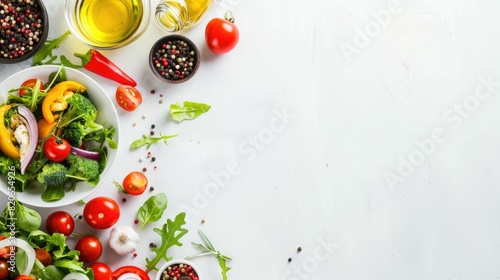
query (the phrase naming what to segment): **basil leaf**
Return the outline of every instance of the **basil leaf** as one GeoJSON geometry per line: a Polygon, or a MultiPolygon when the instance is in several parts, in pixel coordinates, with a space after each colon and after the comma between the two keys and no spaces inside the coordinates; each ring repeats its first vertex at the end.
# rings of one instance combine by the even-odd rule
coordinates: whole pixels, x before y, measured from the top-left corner
{"type": "Polygon", "coordinates": [[[160,193],[151,197],[139,208],[137,216],[138,219],[141,223],[140,229],[150,222],[155,222],[159,220],[162,216],[164,212],[167,207],[168,201],[166,194],[160,193]]]}
{"type": "Polygon", "coordinates": [[[206,104],[187,101],[184,101],[182,105],[177,103],[178,104],[170,104],[170,112],[171,116],[175,121],[180,122],[184,120],[191,120],[196,118],[202,114],[208,112],[212,106],[206,104]]]}
{"type": "Polygon", "coordinates": [[[59,200],[63,198],[65,194],[63,185],[59,185],[61,186],[54,186],[46,187],[44,191],[41,196],[42,200],[45,201],[49,202],[51,201],[55,201],[59,200]]]}
{"type": "Polygon", "coordinates": [[[38,230],[41,225],[41,217],[39,213],[34,210],[24,206],[20,202],[16,201],[15,217],[16,219],[16,226],[21,229],[27,232],[38,230]]]}

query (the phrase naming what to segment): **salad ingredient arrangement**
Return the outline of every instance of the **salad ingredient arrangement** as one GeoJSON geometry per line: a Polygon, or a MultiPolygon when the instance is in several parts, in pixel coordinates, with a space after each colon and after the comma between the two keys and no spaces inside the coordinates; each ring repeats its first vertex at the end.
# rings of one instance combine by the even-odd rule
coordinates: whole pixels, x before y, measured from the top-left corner
{"type": "Polygon", "coordinates": [[[140,238],[139,234],[129,225],[122,225],[124,226],[119,226],[112,229],[110,233],[109,245],[117,254],[122,256],[131,253],[135,251],[139,242],[140,238]]]}
{"type": "Polygon", "coordinates": [[[26,187],[42,187],[44,190],[41,196],[44,201],[56,201],[62,199],[67,191],[74,190],[78,182],[85,181],[91,186],[95,186],[99,181],[99,176],[105,168],[107,151],[103,146],[105,142],[114,143],[112,139],[114,132],[113,128],[107,129],[95,122],[97,115],[97,110],[85,91],[85,86],[75,81],[68,81],[65,72],[63,68],[49,76],[49,80],[44,86],[39,78],[29,79],[22,83],[20,87],[11,90],[6,104],[0,106],[0,139],[1,143],[0,150],[1,173],[10,178],[8,183],[18,192],[23,192],[26,187]],[[87,146],[94,150],[77,153],[71,146],[80,146],[84,143],[96,143],[87,146]],[[90,154],[99,156],[89,157],[90,154]],[[13,172],[10,177],[8,172],[13,172]]]}
{"type": "Polygon", "coordinates": [[[231,12],[227,12],[225,15],[225,19],[218,18],[214,18],[209,21],[205,29],[205,39],[207,46],[213,53],[218,54],[223,54],[228,52],[232,50],[237,44],[239,40],[239,31],[236,25],[234,24],[235,20],[231,12]]]}

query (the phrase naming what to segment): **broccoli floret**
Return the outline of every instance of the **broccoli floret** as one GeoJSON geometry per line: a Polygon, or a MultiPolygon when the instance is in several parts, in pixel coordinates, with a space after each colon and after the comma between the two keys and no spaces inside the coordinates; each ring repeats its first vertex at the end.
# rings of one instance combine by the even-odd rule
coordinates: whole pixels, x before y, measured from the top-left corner
{"type": "Polygon", "coordinates": [[[59,127],[63,128],[75,121],[94,122],[97,116],[97,110],[95,106],[89,99],[84,96],[80,94],[73,94],[72,96],[66,99],[66,101],[68,104],[68,110],[63,113],[59,125],[59,127]]]}
{"type": "Polygon", "coordinates": [[[51,162],[44,165],[37,177],[37,179],[40,183],[46,187],[54,187],[63,185],[67,178],[68,171],[64,165],[60,163],[51,162]]]}
{"type": "Polygon", "coordinates": [[[98,179],[100,174],[99,169],[99,164],[97,161],[80,156],[74,154],[70,154],[66,160],[69,166],[67,177],[74,178],[80,180],[91,181],[88,183],[92,183],[98,179]]]}
{"type": "Polygon", "coordinates": [[[73,146],[78,147],[82,145],[82,142],[85,136],[103,129],[103,126],[92,121],[83,122],[81,121],[73,121],[68,125],[64,128],[62,136],[65,139],[73,146]]]}

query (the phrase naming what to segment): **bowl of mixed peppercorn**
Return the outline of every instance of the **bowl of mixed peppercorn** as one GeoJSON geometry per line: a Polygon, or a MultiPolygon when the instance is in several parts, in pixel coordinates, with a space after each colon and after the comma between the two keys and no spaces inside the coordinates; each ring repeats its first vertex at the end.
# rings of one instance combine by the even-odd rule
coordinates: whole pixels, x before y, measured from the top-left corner
{"type": "Polygon", "coordinates": [[[186,260],[182,260],[172,260],[164,264],[158,271],[154,280],[204,280],[200,275],[199,269],[191,262],[186,260]]]}
{"type": "Polygon", "coordinates": [[[193,42],[184,36],[175,34],[176,35],[168,35],[159,39],[153,46],[151,49],[149,57],[149,64],[155,76],[166,83],[175,84],[181,83],[186,81],[193,77],[199,67],[200,61],[200,54],[199,50],[193,42]]]}
{"type": "Polygon", "coordinates": [[[0,1],[0,64],[8,64],[21,62],[33,57],[36,52],[43,46],[47,38],[49,25],[47,13],[44,5],[41,0],[17,0],[15,1],[0,1]]]}

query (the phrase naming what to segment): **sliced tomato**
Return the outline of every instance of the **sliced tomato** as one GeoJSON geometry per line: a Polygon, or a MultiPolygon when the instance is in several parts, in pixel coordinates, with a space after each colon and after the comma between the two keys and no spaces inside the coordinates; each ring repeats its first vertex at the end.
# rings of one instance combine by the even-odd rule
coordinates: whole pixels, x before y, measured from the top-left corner
{"type": "MultiPolygon", "coordinates": [[[[37,81],[39,80],[34,78],[33,78],[27,80],[21,84],[21,87],[18,92],[20,96],[22,96],[27,93],[29,92],[29,88],[34,89],[37,81]]],[[[39,90],[43,90],[43,84],[40,80],[39,86],[39,90]]]]}
{"type": "Polygon", "coordinates": [[[117,88],[115,97],[117,102],[120,107],[127,111],[134,111],[142,102],[142,96],[141,94],[136,88],[129,85],[121,85],[117,88]]]}
{"type": "Polygon", "coordinates": [[[150,279],[148,275],[145,271],[138,267],[130,265],[126,266],[124,266],[119,268],[113,272],[113,279],[116,280],[121,276],[129,273],[132,274],[134,274],[140,277],[141,280],[148,280],[150,279]]]}

